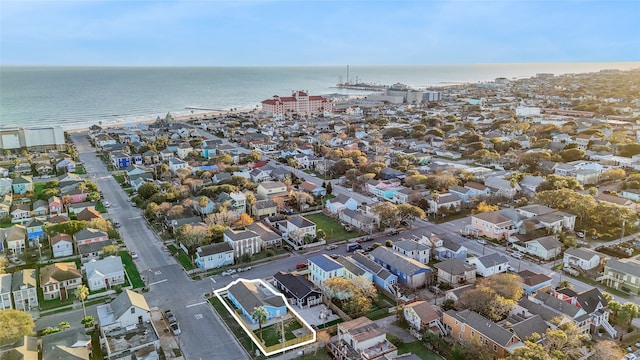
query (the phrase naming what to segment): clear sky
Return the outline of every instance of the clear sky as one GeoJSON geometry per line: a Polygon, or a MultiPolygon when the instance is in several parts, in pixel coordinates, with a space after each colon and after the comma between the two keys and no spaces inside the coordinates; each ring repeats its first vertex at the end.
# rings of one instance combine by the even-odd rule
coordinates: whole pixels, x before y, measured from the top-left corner
{"type": "Polygon", "coordinates": [[[612,62],[640,60],[640,0],[570,1],[561,0],[527,1],[516,0],[484,1],[324,0],[255,1],[245,0],[222,1],[214,0],[84,0],[60,1],[0,0],[0,65],[126,65],[209,66],[389,64],[456,64],[522,62],[612,62]]]}

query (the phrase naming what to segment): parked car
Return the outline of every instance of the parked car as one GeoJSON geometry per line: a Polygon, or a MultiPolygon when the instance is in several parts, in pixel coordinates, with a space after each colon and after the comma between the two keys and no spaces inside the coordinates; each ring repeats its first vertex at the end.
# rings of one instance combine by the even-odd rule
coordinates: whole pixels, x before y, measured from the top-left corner
{"type": "Polygon", "coordinates": [[[338,248],[338,246],[334,244],[330,244],[332,245],[329,245],[325,248],[328,250],[334,250],[338,248]]]}
{"type": "Polygon", "coordinates": [[[511,256],[517,259],[521,259],[523,258],[523,254],[519,252],[515,252],[511,253],[511,256]]]}
{"type": "Polygon", "coordinates": [[[368,236],[364,238],[364,242],[367,242],[372,241],[375,239],[373,238],[374,237],[368,236]]]}
{"type": "Polygon", "coordinates": [[[514,269],[511,265],[507,265],[507,271],[511,272],[515,272],[515,267],[514,269]]]}
{"type": "Polygon", "coordinates": [[[365,252],[369,252],[374,250],[374,247],[372,246],[368,246],[365,250],[365,252]]]}
{"type": "Polygon", "coordinates": [[[119,228],[121,227],[121,223],[118,221],[114,221],[113,224],[115,228],[119,228]]]}
{"type": "Polygon", "coordinates": [[[487,243],[485,239],[479,238],[475,240],[477,241],[477,242],[483,245],[487,245],[485,244],[487,243]]]}
{"type": "Polygon", "coordinates": [[[339,257],[339,255],[334,253],[335,254],[332,254],[329,256],[333,259],[338,259],[339,257]]]}
{"type": "Polygon", "coordinates": [[[42,175],[41,178],[43,179],[47,179],[51,178],[51,175],[42,175]]]}
{"type": "Polygon", "coordinates": [[[296,269],[306,269],[308,266],[308,264],[306,263],[299,263],[296,265],[296,269]]]}
{"type": "Polygon", "coordinates": [[[177,323],[177,321],[174,314],[173,314],[171,310],[165,310],[163,314],[163,316],[167,322],[167,323],[172,324],[177,323]]]}
{"type": "Polygon", "coordinates": [[[170,328],[174,336],[175,335],[179,335],[181,332],[181,330],[177,322],[170,324],[170,328]]]}
{"type": "Polygon", "coordinates": [[[434,286],[430,286],[428,287],[429,291],[430,291],[435,294],[440,294],[441,292],[441,291],[438,287],[434,286]]]}
{"type": "Polygon", "coordinates": [[[138,256],[136,252],[132,251],[131,254],[132,259],[134,259],[134,260],[138,258],[138,256]]]}
{"type": "Polygon", "coordinates": [[[584,238],[585,236],[586,235],[582,232],[577,232],[576,235],[580,238],[584,238]]]}
{"type": "MultiPolygon", "coordinates": [[[[248,266],[243,268],[239,268],[238,267],[237,272],[243,272],[251,270],[253,268],[250,266],[248,266]]],[[[231,270],[233,270],[232,268],[231,270]]]]}

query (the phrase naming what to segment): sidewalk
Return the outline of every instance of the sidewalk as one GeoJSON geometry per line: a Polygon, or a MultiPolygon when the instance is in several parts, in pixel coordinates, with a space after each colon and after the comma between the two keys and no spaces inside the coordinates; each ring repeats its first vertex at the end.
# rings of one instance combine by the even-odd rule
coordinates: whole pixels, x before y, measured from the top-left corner
{"type": "Polygon", "coordinates": [[[159,337],[160,345],[167,359],[177,359],[181,360],[185,358],[181,355],[182,356],[176,356],[176,352],[173,350],[178,350],[179,352],[180,346],[176,338],[171,332],[168,328],[162,316],[161,312],[156,306],[151,309],[151,320],[157,332],[159,337]]]}

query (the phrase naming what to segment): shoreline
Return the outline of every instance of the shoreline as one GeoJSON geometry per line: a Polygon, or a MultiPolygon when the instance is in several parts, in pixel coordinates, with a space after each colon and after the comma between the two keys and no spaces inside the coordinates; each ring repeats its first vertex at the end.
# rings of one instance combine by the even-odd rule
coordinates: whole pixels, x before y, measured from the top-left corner
{"type": "Polygon", "coordinates": [[[228,109],[214,110],[201,110],[173,112],[170,111],[164,114],[137,115],[132,118],[127,118],[115,119],[111,121],[105,122],[96,121],[82,124],[70,124],[62,127],[65,132],[73,133],[80,132],[87,132],[90,126],[97,125],[104,129],[113,128],[125,128],[133,126],[137,124],[151,124],[155,122],[159,116],[162,120],[167,113],[171,114],[174,120],[178,122],[188,122],[186,121],[222,116],[226,116],[230,114],[248,114],[255,110],[255,108],[250,108],[234,108],[235,110],[228,109]]]}

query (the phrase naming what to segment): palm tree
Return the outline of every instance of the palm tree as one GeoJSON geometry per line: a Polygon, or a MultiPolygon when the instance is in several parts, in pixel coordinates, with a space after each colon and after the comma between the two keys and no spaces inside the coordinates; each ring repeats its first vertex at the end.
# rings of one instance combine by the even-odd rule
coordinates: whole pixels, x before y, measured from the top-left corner
{"type": "Polygon", "coordinates": [[[87,286],[83,285],[79,285],[75,292],[75,297],[81,300],[83,308],[84,318],[87,318],[86,310],[85,305],[85,300],[89,294],[89,290],[87,286]]]}
{"type": "Polygon", "coordinates": [[[571,283],[567,280],[562,280],[559,284],[558,288],[561,288],[572,289],[572,287],[571,283]]]}
{"type": "Polygon", "coordinates": [[[265,308],[263,307],[256,307],[251,314],[252,319],[257,322],[258,322],[259,326],[260,335],[260,339],[263,340],[262,331],[262,324],[267,321],[268,314],[265,308]]]}

